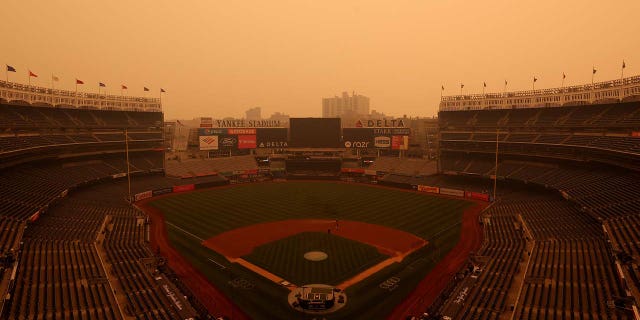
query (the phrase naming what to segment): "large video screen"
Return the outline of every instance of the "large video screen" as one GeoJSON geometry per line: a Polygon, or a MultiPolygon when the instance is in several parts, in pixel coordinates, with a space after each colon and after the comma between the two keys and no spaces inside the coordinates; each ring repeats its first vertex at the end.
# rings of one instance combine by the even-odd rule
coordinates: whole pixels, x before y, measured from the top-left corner
{"type": "Polygon", "coordinates": [[[290,118],[290,147],[311,148],[337,148],[341,147],[341,122],[339,118],[290,118]]]}

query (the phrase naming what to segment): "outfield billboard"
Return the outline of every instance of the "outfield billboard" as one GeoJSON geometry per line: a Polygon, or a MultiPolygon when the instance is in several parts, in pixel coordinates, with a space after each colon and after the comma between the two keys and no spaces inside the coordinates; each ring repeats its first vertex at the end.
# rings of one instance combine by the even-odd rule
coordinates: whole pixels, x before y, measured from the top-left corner
{"type": "Polygon", "coordinates": [[[370,148],[374,146],[374,136],[372,128],[343,128],[343,134],[342,132],[343,139],[343,143],[345,148],[370,148]]]}
{"type": "Polygon", "coordinates": [[[411,132],[409,128],[343,128],[343,145],[347,148],[376,148],[387,149],[391,148],[397,150],[408,150],[408,137],[411,132]]]}
{"type": "Polygon", "coordinates": [[[418,185],[417,188],[418,191],[423,192],[432,193],[436,193],[436,194],[440,193],[440,188],[438,187],[423,185],[418,185]]]}
{"type": "Polygon", "coordinates": [[[211,136],[200,136],[199,139],[199,144],[200,150],[218,150],[219,146],[218,145],[218,136],[213,135],[211,136]]]}
{"type": "Polygon", "coordinates": [[[408,148],[409,142],[408,144],[409,137],[405,135],[393,135],[391,138],[391,148],[394,150],[407,150],[408,148]]]}
{"type": "Polygon", "coordinates": [[[238,149],[255,149],[256,147],[256,135],[254,134],[252,135],[238,135],[238,149]]]}
{"type": "Polygon", "coordinates": [[[444,188],[440,188],[440,194],[454,196],[460,197],[464,197],[465,193],[463,190],[454,189],[444,188]]]}
{"type": "MultiPolygon", "coordinates": [[[[200,150],[236,149],[275,148],[288,147],[287,132],[287,128],[199,128],[198,132],[201,141],[200,146],[200,150]],[[211,146],[202,142],[204,137],[212,137],[218,141],[212,144],[216,146],[211,146]],[[208,149],[203,149],[204,147],[208,149]]],[[[205,142],[210,142],[208,138],[205,142]]]]}
{"type": "Polygon", "coordinates": [[[256,128],[256,142],[257,148],[284,148],[288,147],[288,132],[287,128],[256,128]]]}

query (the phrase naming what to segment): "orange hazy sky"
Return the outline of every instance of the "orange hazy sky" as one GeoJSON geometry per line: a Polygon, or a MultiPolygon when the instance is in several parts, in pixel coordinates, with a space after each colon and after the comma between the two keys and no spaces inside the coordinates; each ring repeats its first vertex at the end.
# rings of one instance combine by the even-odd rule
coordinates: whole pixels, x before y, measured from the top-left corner
{"type": "Polygon", "coordinates": [[[545,0],[493,1],[400,0],[390,1],[364,0],[223,0],[181,1],[149,0],[2,0],[0,15],[0,61],[16,68],[18,72],[9,75],[11,81],[27,83],[27,68],[39,75],[31,83],[49,87],[52,72],[61,79],[55,86],[73,90],[76,77],[86,82],[79,90],[97,92],[99,82],[106,82],[108,92],[120,95],[120,84],[126,84],[130,95],[144,95],[143,86],[152,88],[150,94],[157,95],[160,87],[167,89],[162,103],[167,118],[244,116],[245,109],[261,106],[265,117],[276,111],[298,116],[321,116],[321,99],[348,91],[355,91],[371,98],[371,108],[391,115],[430,116],[437,112],[441,83],[445,88],[444,95],[460,93],[460,82],[465,84],[465,93],[481,92],[483,80],[487,82],[487,91],[502,91],[505,78],[509,81],[508,90],[530,90],[533,75],[539,78],[535,88],[559,87],[563,72],[567,74],[565,85],[590,83],[592,64],[597,68],[596,82],[620,78],[622,59],[626,61],[625,77],[640,74],[640,0],[545,0]]]}

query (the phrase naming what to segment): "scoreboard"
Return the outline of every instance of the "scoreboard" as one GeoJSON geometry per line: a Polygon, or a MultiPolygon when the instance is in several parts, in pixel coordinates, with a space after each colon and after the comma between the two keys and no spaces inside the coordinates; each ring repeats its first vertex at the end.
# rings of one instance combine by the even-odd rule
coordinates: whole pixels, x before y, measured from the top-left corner
{"type": "Polygon", "coordinates": [[[341,118],[290,118],[290,147],[315,148],[338,148],[342,147],[341,142],[341,118]]]}

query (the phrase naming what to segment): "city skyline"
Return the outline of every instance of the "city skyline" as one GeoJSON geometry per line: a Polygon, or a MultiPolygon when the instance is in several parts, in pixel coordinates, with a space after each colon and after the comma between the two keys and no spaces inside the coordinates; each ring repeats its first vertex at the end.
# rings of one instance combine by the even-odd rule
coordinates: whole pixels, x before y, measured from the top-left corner
{"type": "Polygon", "coordinates": [[[123,93],[134,96],[158,96],[160,88],[166,89],[162,104],[167,118],[189,119],[201,116],[241,118],[248,107],[261,106],[264,115],[280,112],[294,116],[319,116],[321,99],[345,90],[360,92],[371,98],[371,108],[392,116],[431,116],[436,113],[441,95],[457,95],[464,83],[463,93],[502,92],[505,79],[508,91],[530,90],[534,76],[536,89],[559,87],[564,79],[565,86],[591,83],[592,67],[597,69],[595,82],[619,79],[622,60],[626,62],[625,76],[638,75],[640,46],[632,30],[640,30],[640,22],[633,16],[640,8],[638,1],[611,3],[591,1],[528,1],[513,3],[504,1],[427,3],[411,1],[346,1],[304,2],[292,1],[229,3],[194,3],[178,7],[169,2],[137,1],[132,3],[121,1],[102,3],[90,1],[41,2],[9,0],[4,5],[0,48],[3,53],[0,63],[15,67],[18,72],[9,74],[10,81],[50,87],[53,74],[59,78],[55,87],[73,91],[76,79],[83,81],[78,91],[120,94],[122,84],[129,88],[123,93]],[[39,77],[28,77],[29,70],[39,77]]]}

